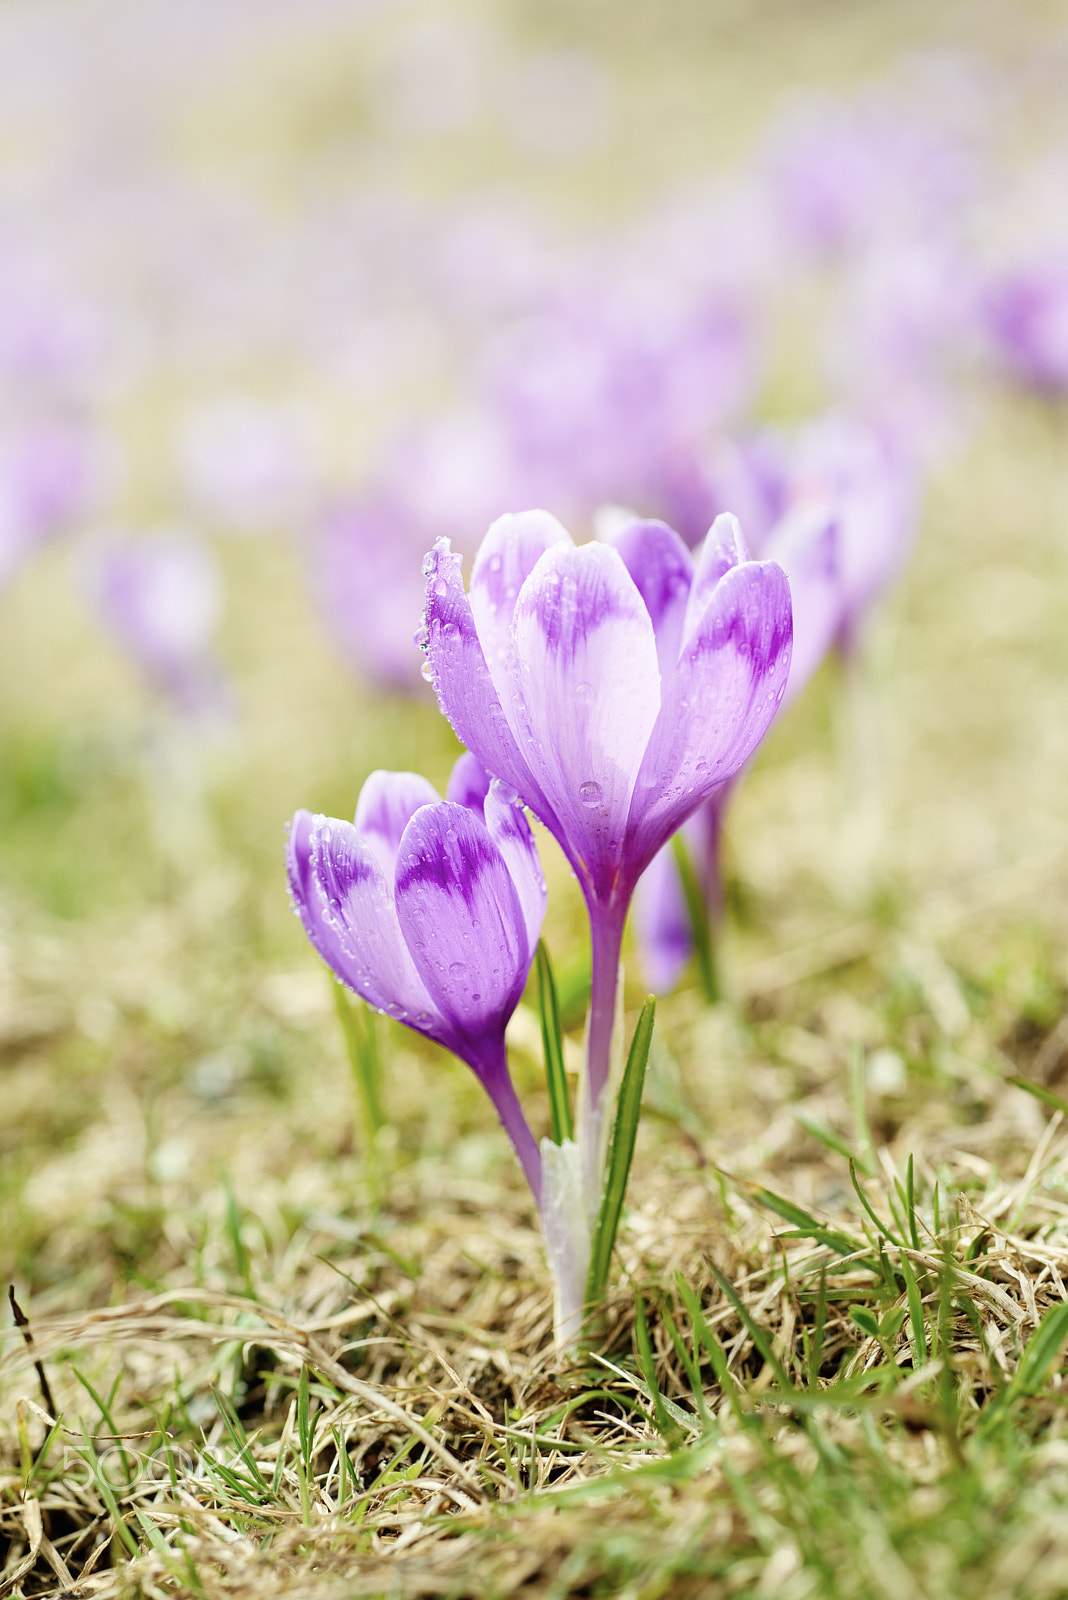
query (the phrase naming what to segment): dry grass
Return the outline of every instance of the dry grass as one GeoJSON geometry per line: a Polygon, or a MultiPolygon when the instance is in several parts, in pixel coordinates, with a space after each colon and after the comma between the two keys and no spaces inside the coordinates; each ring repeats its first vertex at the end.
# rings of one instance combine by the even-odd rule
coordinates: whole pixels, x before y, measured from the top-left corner
{"type": "MultiPolygon", "coordinates": [[[[564,1367],[552,1357],[550,1296],[532,1209],[477,1087],[457,1065],[382,1026],[388,1129],[368,1151],[325,980],[284,903],[280,822],[300,803],[343,813],[372,765],[420,766],[441,782],[452,755],[434,707],[370,700],[341,675],[299,595],[294,551],[232,549],[227,649],[239,670],[246,717],[239,746],[207,759],[202,792],[169,809],[142,776],[144,702],[78,616],[58,557],[47,556],[4,600],[0,785],[4,886],[0,900],[0,1266],[30,1324],[0,1333],[0,1595],[231,1597],[594,1595],[931,1600],[1053,1600],[1068,1591],[1068,1463],[1062,1359],[1068,1265],[1068,1131],[1055,1102],[1068,1094],[1068,649],[1063,623],[1068,537],[1062,418],[996,399],[972,445],[933,484],[916,564],[873,638],[863,719],[879,762],[859,788],[849,777],[848,689],[830,669],[768,746],[733,815],[727,1002],[709,1010],[690,986],[661,1007],[606,1336],[595,1354],[564,1367]],[[1045,1103],[1007,1081],[1017,1075],[1048,1093],[1045,1103]]],[[[680,84],[679,138],[712,137],[715,107],[747,101],[751,132],[783,82],[761,16],[725,6],[714,27],[679,0],[677,43],[657,45],[640,95],[644,33],[621,30],[620,82],[642,111],[627,135],[646,150],[630,188],[618,172],[599,198],[613,206],[658,180],[672,152],[648,146],[671,84],[680,84]]],[[[929,7],[886,6],[875,31],[841,30],[839,8],[811,8],[806,27],[768,5],[815,75],[845,82],[930,32],[929,7]]],[[[550,946],[570,986],[582,967],[580,910],[560,863],[551,858],[550,946]]],[[[539,1128],[547,1122],[532,1014],[515,1028],[518,1084],[539,1128]]],[[[1004,44],[1020,13],[983,10],[984,40],[1004,44]]],[[[588,8],[582,30],[614,49],[610,8],[588,8]]],[[[554,12],[516,9],[517,27],[552,32],[554,12]]]]}

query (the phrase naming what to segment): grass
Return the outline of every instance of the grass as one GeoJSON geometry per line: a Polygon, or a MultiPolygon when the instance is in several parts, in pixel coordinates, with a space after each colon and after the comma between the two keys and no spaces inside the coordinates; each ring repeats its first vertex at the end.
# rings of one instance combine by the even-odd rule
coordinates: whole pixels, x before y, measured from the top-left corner
{"type": "MultiPolygon", "coordinates": [[[[695,972],[658,1006],[644,1105],[604,1317],[604,1344],[569,1365],[552,1356],[550,1294],[531,1205],[490,1111],[469,1074],[358,1006],[342,1008],[285,904],[281,822],[298,805],[350,812],[361,781],[374,765],[418,766],[442,785],[452,757],[451,737],[427,704],[368,696],[342,672],[302,595],[298,551],[262,541],[222,551],[232,581],[224,653],[238,672],[244,720],[227,744],[204,751],[180,805],[148,760],[161,726],[132,676],[89,631],[51,551],[4,596],[0,631],[0,1282],[15,1289],[0,1329],[0,1597],[753,1596],[755,1600],[1051,1600],[1068,1592],[1068,653],[1063,624],[1065,498],[1061,421],[1019,402],[992,399],[982,429],[932,484],[914,568],[878,623],[858,702],[880,762],[866,786],[851,781],[850,687],[831,664],[763,752],[729,819],[730,916],[716,971],[724,998],[710,1006],[695,972]]],[[[612,177],[608,205],[672,166],[670,150],[653,144],[674,71],[688,162],[747,84],[761,85],[752,128],[782,87],[759,17],[747,24],[738,7],[707,38],[699,9],[677,3],[681,41],[650,54],[651,89],[623,134],[636,148],[634,189],[612,177]]],[[[565,1038],[551,1104],[542,1075],[536,983],[512,1026],[517,1083],[540,1133],[563,1118],[560,1079],[580,1051],[584,977],[580,906],[559,857],[546,850],[551,888],[548,940],[565,1038]]],[[[849,82],[893,47],[926,37],[923,8],[886,6],[878,29],[832,60],[827,81],[849,82]]],[[[815,8],[803,30],[807,62],[832,49],[840,20],[815,8]]],[[[591,43],[613,48],[610,8],[582,14],[591,43]]],[[[555,13],[515,8],[520,23],[542,37],[555,13]]],[[[995,44],[1017,13],[989,11],[983,26],[995,44]]],[[[767,401],[771,413],[789,412],[788,370],[767,401]]],[[[627,1036],[642,998],[632,951],[627,1036]]],[[[638,95],[636,57],[620,69],[621,94],[638,95]]]]}

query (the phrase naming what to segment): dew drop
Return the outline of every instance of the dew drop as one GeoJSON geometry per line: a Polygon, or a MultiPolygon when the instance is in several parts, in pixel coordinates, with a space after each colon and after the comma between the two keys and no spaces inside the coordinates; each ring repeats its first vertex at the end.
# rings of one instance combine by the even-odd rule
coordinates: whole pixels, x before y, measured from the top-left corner
{"type": "Polygon", "coordinates": [[[421,675],[425,681],[432,682],[434,675],[433,668],[429,660],[424,660],[421,666],[421,675]]]}
{"type": "Polygon", "coordinates": [[[575,685],[573,690],[574,698],[581,703],[589,703],[593,698],[593,688],[591,684],[587,682],[580,682],[575,685]]]}
{"type": "Polygon", "coordinates": [[[434,592],[436,596],[443,597],[448,593],[448,585],[444,579],[440,579],[434,586],[434,592]]]}
{"type": "Polygon", "coordinates": [[[458,978],[463,976],[466,971],[465,963],[458,961],[453,961],[449,967],[449,972],[451,976],[458,978]]]}
{"type": "Polygon", "coordinates": [[[600,784],[595,781],[591,780],[581,784],[578,792],[580,800],[587,806],[597,806],[601,801],[603,792],[600,784]]]}

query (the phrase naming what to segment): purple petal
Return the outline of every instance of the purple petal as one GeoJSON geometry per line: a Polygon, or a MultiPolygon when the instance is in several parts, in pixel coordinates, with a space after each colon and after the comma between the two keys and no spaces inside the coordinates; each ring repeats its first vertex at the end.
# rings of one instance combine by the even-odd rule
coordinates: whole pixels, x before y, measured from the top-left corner
{"type": "Polygon", "coordinates": [[[695,555],[694,573],[683,626],[684,640],[694,631],[705,612],[716,586],[728,571],[748,560],[748,551],[737,518],[731,513],[725,512],[718,515],[695,555]]]}
{"type": "Polygon", "coordinates": [[[640,872],[663,843],[712,791],[738,770],[756,746],[776,712],[785,689],[789,667],[792,630],[790,592],[784,572],[772,562],[746,563],[725,573],[696,629],[685,639],[677,667],[664,686],[663,702],[635,787],[631,810],[630,870],[640,872]]]}
{"type": "Polygon", "coordinates": [[[470,587],[470,606],[486,659],[499,694],[506,693],[506,667],[510,652],[511,627],[519,591],[544,552],[557,543],[571,543],[570,536],[560,523],[546,511],[534,510],[504,515],[493,523],[482,542],[473,566],[470,587]]]}
{"type": "Polygon", "coordinates": [[[844,620],[845,602],[839,556],[840,530],[836,514],[828,507],[798,507],[786,515],[773,532],[767,544],[767,557],[781,565],[789,578],[793,615],[793,645],[788,682],[782,705],[790,704],[805,686],[831,648],[844,620]]]}
{"type": "Polygon", "coordinates": [[[485,802],[485,821],[491,836],[502,854],[516,889],[526,928],[528,964],[533,959],[545,914],[547,898],[547,889],[535,840],[522,808],[512,792],[495,779],[485,802]]]}
{"type": "Polygon", "coordinates": [[[526,925],[516,889],[501,853],[484,824],[467,808],[448,802],[421,809],[407,827],[397,860],[396,901],[400,927],[422,980],[456,1035],[467,1045],[458,1051],[478,1071],[478,1042],[501,1034],[524,988],[529,965],[526,925]]]}
{"type": "Polygon", "coordinates": [[[308,937],[322,958],[343,981],[371,1004],[451,1048],[451,1035],[417,973],[403,939],[390,886],[374,849],[346,822],[300,811],[294,818],[286,853],[293,899],[308,937]]]}
{"type": "Polygon", "coordinates": [[[693,928],[677,865],[670,843],[658,851],[638,881],[634,897],[634,921],[644,979],[655,994],[667,994],[675,987],[690,958],[693,948],[693,928]]]}
{"type": "Polygon", "coordinates": [[[448,539],[440,539],[426,559],[426,606],[421,640],[441,708],[462,743],[477,756],[487,771],[509,783],[539,815],[550,809],[517,744],[492,681],[462,579],[460,556],[452,553],[448,539]]]}
{"type": "Polygon", "coordinates": [[[479,760],[472,752],[465,751],[454,764],[447,787],[446,800],[463,805],[480,815],[483,814],[485,800],[492,780],[479,760]]]}
{"type": "Polygon", "coordinates": [[[665,524],[657,521],[632,521],[607,540],[619,553],[644,602],[653,625],[661,674],[665,677],[675,664],[683,632],[683,624],[693,576],[693,560],[681,537],[665,524]]]}
{"type": "Polygon", "coordinates": [[[408,821],[422,805],[440,803],[440,796],[427,779],[416,773],[380,770],[371,773],[360,791],[355,814],[355,826],[357,831],[375,851],[388,880],[392,879],[399,844],[408,821]]]}
{"type": "Polygon", "coordinates": [[[644,604],[617,551],[596,542],[582,547],[556,545],[542,557],[520,594],[515,616],[514,701],[517,734],[528,742],[529,762],[553,811],[544,815],[532,799],[530,805],[557,837],[588,890],[601,897],[610,894],[615,881],[633,787],[661,701],[654,629],[644,604]]]}

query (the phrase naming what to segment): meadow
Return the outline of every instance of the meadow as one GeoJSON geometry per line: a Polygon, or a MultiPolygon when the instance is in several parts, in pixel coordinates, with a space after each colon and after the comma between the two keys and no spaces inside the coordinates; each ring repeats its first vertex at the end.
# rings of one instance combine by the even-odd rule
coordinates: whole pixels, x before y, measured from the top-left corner
{"type": "MultiPolygon", "coordinates": [[[[0,1596],[135,1596],[708,1596],[1040,1600],[1068,1591],[1068,1290],[1068,489],[1064,397],[966,348],[940,383],[872,366],[870,389],[923,437],[922,500],[908,568],[879,597],[849,658],[833,650],[762,743],[727,817],[714,1003],[694,961],[657,1006],[640,1126],[607,1296],[581,1349],[554,1344],[552,1290],[536,1208],[486,1096],[460,1061],[339,989],[293,916],[284,865],[285,823],[300,807],[345,819],[374,768],[421,771],[443,793],[459,746],[418,668],[375,673],[328,623],[306,504],[240,530],[178,489],[171,442],[185,411],[236,389],[312,405],[322,477],[372,482],[392,425],[433,406],[469,363],[482,311],[448,305],[442,332],[395,265],[425,237],[384,208],[365,235],[390,258],[347,367],[322,330],[264,334],[257,295],[226,258],[227,223],[193,241],[220,253],[139,279],[151,328],[71,398],[123,452],[95,503],[26,555],[0,596],[0,1267],[11,1292],[0,1331],[0,1596]],[[86,600],[103,529],[150,530],[197,522],[227,599],[209,650],[228,687],[196,706],[86,600]],[[186,273],[197,312],[174,311],[186,273]]],[[[238,48],[196,92],[157,62],[130,103],[81,108],[105,159],[151,111],[168,134],[143,157],[289,214],[308,190],[328,209],[349,186],[414,195],[437,216],[507,186],[546,209],[576,255],[599,230],[632,229],[670,182],[737,170],[798,87],[847,98],[900,72],[902,59],[972,53],[980,65],[959,103],[992,137],[1003,188],[1067,150],[1053,93],[1068,37],[1056,6],[965,8],[947,20],[919,6],[764,5],[456,8],[464,25],[490,30],[508,68],[563,60],[604,122],[562,121],[564,144],[497,109],[424,111],[420,28],[438,19],[409,7],[358,13],[325,4],[296,42],[232,8],[238,48]]],[[[770,297],[761,376],[743,417],[791,429],[833,401],[817,331],[835,320],[835,268],[821,264],[770,297]]],[[[591,968],[581,890],[549,829],[533,821],[549,892],[543,935],[556,974],[569,1082],[578,1084],[591,968]]],[[[406,504],[396,628],[406,648],[420,621],[420,560],[442,531],[471,559],[496,505],[464,541],[455,524],[481,495],[443,485],[420,521],[406,504]]],[[[536,979],[507,1023],[512,1074],[537,1136],[551,1124],[536,979]]],[[[391,606],[388,575],[368,557],[350,601],[355,635],[391,606]]],[[[624,943],[624,1027],[631,1036],[648,989],[633,924],[624,943]]],[[[30,117],[8,137],[7,215],[35,217],[17,156],[30,117]]],[[[977,257],[998,233],[994,202],[966,236],[977,257]]],[[[577,541],[591,537],[595,512],[559,505],[577,541]]],[[[122,64],[126,22],[89,48],[122,64]]],[[[6,375],[4,426],[24,392],[6,375]]],[[[43,216],[63,189],[41,179],[43,216]]]]}

